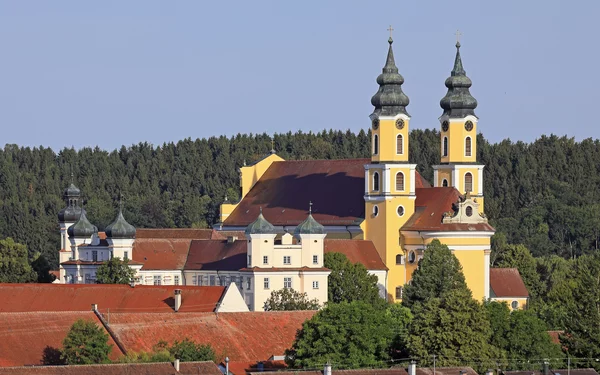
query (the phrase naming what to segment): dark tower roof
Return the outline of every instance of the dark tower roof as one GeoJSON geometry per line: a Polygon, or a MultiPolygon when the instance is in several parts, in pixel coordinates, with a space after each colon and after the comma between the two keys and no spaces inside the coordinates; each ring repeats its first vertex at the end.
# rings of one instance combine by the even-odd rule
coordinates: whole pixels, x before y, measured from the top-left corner
{"type": "Polygon", "coordinates": [[[295,228],[294,235],[307,234],[325,234],[325,230],[324,226],[317,222],[313,217],[311,211],[307,218],[295,228]]]}
{"type": "Polygon", "coordinates": [[[64,190],[63,197],[66,203],[66,207],[59,211],[58,216],[59,222],[76,222],[79,218],[81,214],[81,208],[78,204],[81,194],[80,189],[78,188],[72,183],[64,190]]]}
{"type": "Polygon", "coordinates": [[[67,232],[69,237],[89,237],[98,232],[97,227],[96,227],[90,223],[86,216],[85,210],[81,210],[81,214],[78,220],[73,225],[69,227],[67,232]]]}
{"type": "Polygon", "coordinates": [[[444,98],[441,99],[440,106],[444,110],[443,114],[453,118],[463,118],[469,115],[475,116],[474,110],[477,106],[477,101],[470,93],[469,89],[473,82],[467,77],[462,62],[460,54],[460,44],[458,41],[456,44],[457,51],[454,66],[450,77],[446,79],[445,86],[449,89],[444,98]]]}
{"type": "Polygon", "coordinates": [[[383,116],[393,116],[402,113],[408,116],[406,107],[409,103],[409,99],[403,92],[401,86],[404,82],[404,79],[396,66],[392,47],[393,39],[390,37],[388,41],[389,47],[386,63],[382,70],[382,72],[377,78],[377,82],[380,86],[378,92],[371,98],[371,102],[375,109],[373,114],[383,116]]]}
{"type": "Polygon", "coordinates": [[[245,235],[254,234],[275,234],[276,232],[274,226],[265,219],[262,213],[262,207],[258,216],[256,220],[250,224],[248,226],[245,231],[245,235]]]}
{"type": "Polygon", "coordinates": [[[107,238],[120,239],[131,239],[135,238],[136,232],[135,227],[128,223],[125,219],[122,213],[122,210],[120,209],[116,219],[110,224],[105,228],[105,231],[107,238]]]}

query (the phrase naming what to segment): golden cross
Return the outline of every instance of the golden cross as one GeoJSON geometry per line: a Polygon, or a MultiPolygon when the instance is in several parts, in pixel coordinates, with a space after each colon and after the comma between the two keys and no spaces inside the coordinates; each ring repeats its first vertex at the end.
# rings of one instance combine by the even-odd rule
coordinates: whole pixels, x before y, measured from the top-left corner
{"type": "Polygon", "coordinates": [[[460,37],[463,35],[458,29],[455,34],[457,39],[457,43],[460,43],[460,37]]]}
{"type": "Polygon", "coordinates": [[[390,32],[390,38],[392,38],[392,34],[394,30],[392,27],[392,26],[391,24],[387,30],[390,32]]]}

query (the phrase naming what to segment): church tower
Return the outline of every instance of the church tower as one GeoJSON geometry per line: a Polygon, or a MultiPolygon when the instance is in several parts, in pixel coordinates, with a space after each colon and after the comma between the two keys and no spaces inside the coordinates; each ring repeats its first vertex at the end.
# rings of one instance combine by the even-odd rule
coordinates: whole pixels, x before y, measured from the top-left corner
{"type": "Polygon", "coordinates": [[[457,41],[456,46],[457,50],[454,65],[450,77],[446,79],[445,85],[448,89],[447,94],[439,101],[444,114],[439,118],[441,126],[441,148],[440,152],[441,164],[434,167],[434,186],[439,187],[451,186],[456,188],[462,194],[469,192],[474,199],[479,203],[479,210],[483,213],[483,165],[477,163],[477,127],[478,119],[474,112],[478,102],[470,93],[469,89],[472,84],[463,67],[460,51],[461,43],[457,41]]]}
{"type": "MultiPolygon", "coordinates": [[[[365,166],[365,239],[371,240],[389,269],[387,290],[393,290],[389,286],[404,285],[406,273],[403,262],[397,262],[397,259],[403,259],[403,253],[400,242],[400,229],[414,212],[415,194],[415,172],[416,164],[409,164],[409,129],[410,117],[406,109],[410,99],[403,93],[401,86],[405,82],[396,65],[392,47],[393,40],[390,35],[388,53],[386,63],[377,79],[379,86],[377,93],[370,99],[375,111],[370,116],[372,129],[371,162],[365,166]]],[[[394,300],[394,296],[389,296],[389,300],[394,300]]]]}

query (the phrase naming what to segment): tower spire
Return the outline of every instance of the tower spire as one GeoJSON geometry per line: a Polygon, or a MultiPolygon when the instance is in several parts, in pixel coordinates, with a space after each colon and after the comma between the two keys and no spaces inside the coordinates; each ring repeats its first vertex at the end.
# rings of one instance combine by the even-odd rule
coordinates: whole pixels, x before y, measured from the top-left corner
{"type": "Polygon", "coordinates": [[[372,97],[371,102],[375,109],[373,114],[383,116],[393,116],[402,113],[408,116],[406,111],[406,107],[409,103],[409,99],[402,90],[401,86],[404,82],[404,79],[400,73],[396,65],[392,46],[393,42],[392,33],[393,29],[390,25],[390,36],[388,40],[389,46],[386,63],[376,81],[380,86],[378,92],[372,97]]]}
{"type": "Polygon", "coordinates": [[[443,114],[453,118],[463,118],[469,115],[475,116],[474,110],[477,106],[477,100],[471,94],[469,90],[473,82],[466,76],[460,53],[460,49],[461,45],[459,40],[461,33],[457,31],[456,53],[454,65],[450,77],[445,80],[445,85],[448,89],[447,94],[440,100],[440,107],[444,110],[443,114]]]}

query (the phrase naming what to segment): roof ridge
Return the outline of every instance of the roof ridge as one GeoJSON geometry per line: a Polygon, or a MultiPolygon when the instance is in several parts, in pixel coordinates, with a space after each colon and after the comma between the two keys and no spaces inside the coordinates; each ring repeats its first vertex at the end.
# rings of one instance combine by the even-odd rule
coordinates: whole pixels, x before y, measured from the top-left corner
{"type": "Polygon", "coordinates": [[[272,163],[294,162],[305,162],[324,161],[333,162],[350,161],[367,160],[371,160],[368,158],[350,158],[346,159],[317,159],[297,160],[286,160],[276,161],[272,163]]]}

